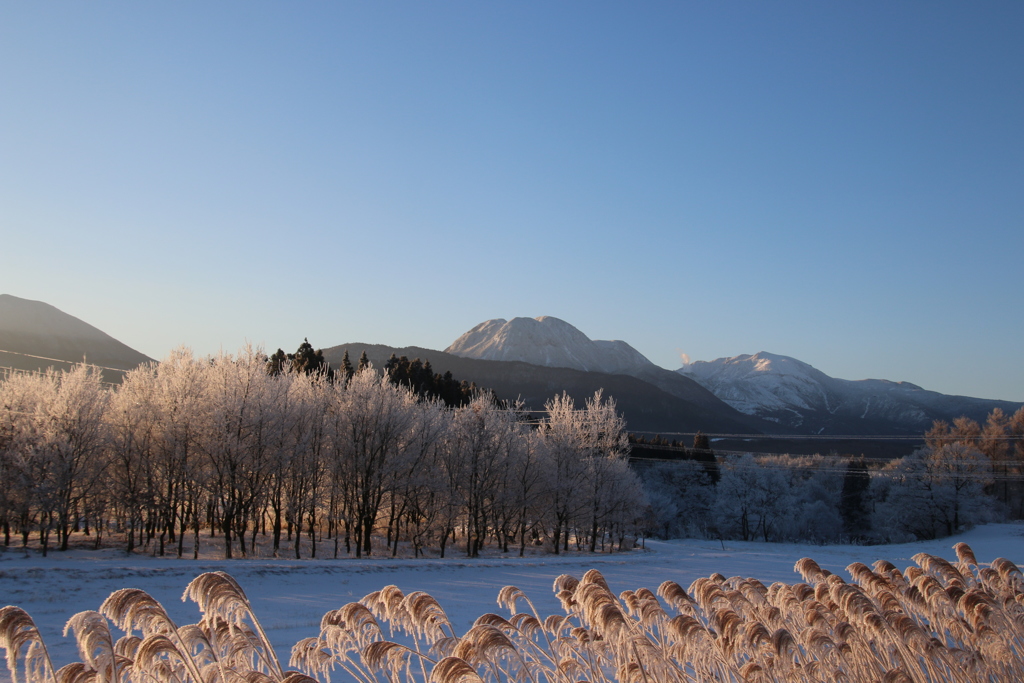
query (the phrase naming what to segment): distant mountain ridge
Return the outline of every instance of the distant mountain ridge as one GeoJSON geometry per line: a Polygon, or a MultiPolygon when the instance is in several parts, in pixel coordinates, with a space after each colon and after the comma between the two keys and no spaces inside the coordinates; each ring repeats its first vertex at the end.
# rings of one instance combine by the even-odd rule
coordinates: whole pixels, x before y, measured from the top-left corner
{"type": "MultiPolygon", "coordinates": [[[[85,362],[122,371],[130,370],[151,359],[91,325],[44,302],[30,300],[0,293],[0,365],[21,370],[66,369],[75,363],[85,362]]],[[[104,371],[107,381],[119,381],[123,372],[104,371]]]]}
{"type": "Polygon", "coordinates": [[[677,372],[696,381],[740,412],[776,423],[796,433],[816,434],[921,434],[931,426],[934,420],[951,420],[963,415],[982,422],[995,407],[1011,414],[1024,404],[1002,401],[941,394],[910,383],[875,379],[848,380],[831,377],[808,364],[790,357],[764,352],[706,361],[698,361],[682,367],[677,372]]]}

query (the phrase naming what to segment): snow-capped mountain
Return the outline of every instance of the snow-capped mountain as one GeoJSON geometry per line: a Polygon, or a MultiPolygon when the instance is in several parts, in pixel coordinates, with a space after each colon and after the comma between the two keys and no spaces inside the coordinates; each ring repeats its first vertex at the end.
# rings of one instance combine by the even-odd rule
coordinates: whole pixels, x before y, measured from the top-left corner
{"type": "Polygon", "coordinates": [[[910,383],[872,379],[852,381],[830,377],[806,363],[790,357],[761,352],[707,361],[699,361],[683,366],[677,372],[695,380],[725,402],[743,413],[771,421],[801,433],[847,434],[880,433],[921,434],[936,419],[951,420],[963,414],[981,421],[995,406],[1012,413],[1021,405],[1015,403],[940,394],[910,383]]]}
{"type": "Polygon", "coordinates": [[[485,360],[518,361],[546,367],[560,367],[614,374],[634,374],[637,370],[653,365],[649,360],[624,341],[592,340],[579,330],[565,321],[549,316],[534,318],[515,317],[511,320],[494,319],[483,322],[462,335],[444,351],[457,356],[485,360]]]}

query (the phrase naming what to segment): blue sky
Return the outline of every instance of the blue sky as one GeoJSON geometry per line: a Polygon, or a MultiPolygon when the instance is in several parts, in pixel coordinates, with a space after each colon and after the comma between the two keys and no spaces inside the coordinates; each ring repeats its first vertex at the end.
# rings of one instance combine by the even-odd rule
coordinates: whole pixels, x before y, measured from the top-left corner
{"type": "Polygon", "coordinates": [[[168,3],[4,3],[0,12],[0,292],[51,303],[156,358],[183,343],[202,353],[236,349],[247,341],[292,351],[307,336],[316,347],[355,341],[442,348],[485,318],[554,315],[596,338],[623,338],[658,364],[675,369],[683,352],[697,361],[764,350],[794,356],[836,377],[905,380],[942,392],[1023,401],[1024,274],[1024,4],[1016,2],[530,3],[215,3],[168,3]]]}

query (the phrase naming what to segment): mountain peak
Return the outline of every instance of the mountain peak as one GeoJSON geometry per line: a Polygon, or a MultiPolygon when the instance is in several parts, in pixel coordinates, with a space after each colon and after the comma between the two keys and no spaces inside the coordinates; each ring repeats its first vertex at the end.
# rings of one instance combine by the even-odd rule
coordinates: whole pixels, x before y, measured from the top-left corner
{"type": "Polygon", "coordinates": [[[571,324],[553,316],[540,316],[535,318],[517,317],[510,320],[492,319],[479,324],[461,336],[445,352],[461,357],[488,360],[519,361],[547,367],[563,367],[586,371],[597,371],[616,374],[626,373],[637,368],[652,365],[649,360],[623,341],[592,340],[571,324]]]}

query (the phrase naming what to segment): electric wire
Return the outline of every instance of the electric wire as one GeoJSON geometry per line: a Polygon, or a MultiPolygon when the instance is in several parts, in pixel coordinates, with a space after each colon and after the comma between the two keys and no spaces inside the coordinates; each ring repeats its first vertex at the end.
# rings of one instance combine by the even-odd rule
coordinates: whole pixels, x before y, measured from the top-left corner
{"type": "Polygon", "coordinates": [[[63,359],[59,359],[46,357],[7,350],[0,349],[0,353],[4,353],[37,359],[63,363],[74,365],[86,365],[103,369],[124,373],[129,372],[129,370],[98,365],[93,363],[90,363],[85,360],[81,361],[74,361],[63,359]]]}

